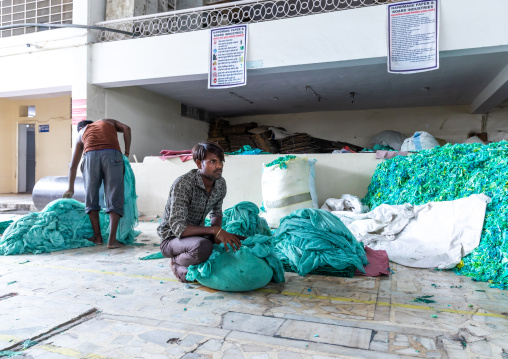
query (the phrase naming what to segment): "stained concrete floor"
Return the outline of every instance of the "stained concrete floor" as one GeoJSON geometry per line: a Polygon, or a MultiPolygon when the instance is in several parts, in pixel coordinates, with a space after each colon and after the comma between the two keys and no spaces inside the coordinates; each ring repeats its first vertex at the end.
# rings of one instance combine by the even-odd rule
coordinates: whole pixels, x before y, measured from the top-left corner
{"type": "MultiPolygon", "coordinates": [[[[292,273],[286,273],[286,283],[269,285],[257,291],[238,293],[219,292],[196,284],[181,284],[174,279],[166,259],[142,261],[138,258],[158,251],[157,220],[139,223],[141,234],[137,240],[145,246],[129,246],[115,250],[108,250],[102,246],[37,255],[7,256],[0,258],[0,349],[18,351],[23,357],[40,359],[67,358],[214,358],[289,359],[368,358],[508,358],[508,293],[445,271],[414,269],[392,264],[393,275],[378,278],[356,277],[351,279],[321,276],[300,277],[292,273]],[[435,303],[414,302],[415,297],[430,296],[435,303]],[[28,339],[36,341],[35,345],[21,350],[28,339]]],[[[0,220],[6,220],[6,215],[0,215],[0,220]]]]}

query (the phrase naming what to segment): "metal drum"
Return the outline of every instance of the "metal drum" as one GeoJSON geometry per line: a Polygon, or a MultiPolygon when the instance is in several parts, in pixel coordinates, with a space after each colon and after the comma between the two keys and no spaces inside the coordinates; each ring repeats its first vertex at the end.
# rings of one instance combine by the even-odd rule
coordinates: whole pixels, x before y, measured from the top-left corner
{"type": "MultiPolygon", "coordinates": [[[[39,180],[35,185],[32,192],[32,199],[38,211],[42,211],[46,205],[54,200],[62,198],[62,195],[68,190],[68,177],[64,176],[48,176],[39,180]]],[[[81,202],[85,203],[85,192],[83,178],[81,177],[76,177],[74,188],[74,193],[73,198],[81,202]]],[[[104,190],[102,185],[99,194],[99,203],[102,208],[105,208],[104,199],[104,190]]]]}

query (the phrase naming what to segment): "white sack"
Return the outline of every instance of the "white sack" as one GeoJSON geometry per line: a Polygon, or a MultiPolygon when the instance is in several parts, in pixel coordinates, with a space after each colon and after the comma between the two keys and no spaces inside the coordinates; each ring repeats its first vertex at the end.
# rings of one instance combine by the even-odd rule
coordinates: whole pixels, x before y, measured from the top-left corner
{"type": "Polygon", "coordinates": [[[323,205],[323,206],[320,208],[329,212],[338,211],[351,211],[355,213],[364,213],[368,211],[368,206],[362,204],[359,198],[355,196],[347,194],[343,194],[340,199],[334,198],[328,198],[323,205]]]}
{"type": "Polygon", "coordinates": [[[316,160],[310,160],[306,157],[297,157],[286,162],[286,168],[280,168],[278,165],[267,167],[263,164],[262,181],[262,191],[263,201],[266,212],[263,216],[267,221],[269,226],[273,228],[279,227],[280,219],[288,215],[292,212],[298,209],[311,208],[318,208],[317,194],[315,187],[315,171],[314,167],[316,160]]]}
{"type": "Polygon", "coordinates": [[[369,147],[371,149],[373,149],[375,145],[388,146],[399,152],[403,143],[407,137],[403,134],[397,131],[387,130],[379,133],[370,140],[369,147]]]}
{"type": "Polygon", "coordinates": [[[331,213],[340,218],[357,239],[374,250],[385,250],[390,260],[403,265],[420,268],[434,268],[447,269],[455,267],[464,257],[473,251],[479,244],[485,216],[486,207],[490,199],[487,195],[475,194],[466,198],[443,202],[431,202],[424,205],[414,206],[408,204],[400,205],[380,205],[372,211],[364,214],[356,214],[351,212],[337,211],[331,213]]]}
{"type": "Polygon", "coordinates": [[[422,131],[416,131],[413,136],[406,139],[403,143],[400,150],[403,151],[419,151],[425,149],[432,149],[440,145],[435,138],[430,134],[426,132],[422,131]]]}

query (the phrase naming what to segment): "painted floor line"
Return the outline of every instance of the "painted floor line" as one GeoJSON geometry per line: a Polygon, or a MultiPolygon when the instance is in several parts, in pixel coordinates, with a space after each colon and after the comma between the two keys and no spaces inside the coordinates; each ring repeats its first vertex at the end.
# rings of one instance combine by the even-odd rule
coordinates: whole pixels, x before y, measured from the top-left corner
{"type": "MultiPolygon", "coordinates": [[[[270,293],[303,298],[329,300],[354,303],[369,304],[409,309],[426,310],[436,312],[444,312],[465,315],[474,315],[486,317],[495,317],[508,319],[508,316],[502,314],[488,313],[482,313],[474,311],[470,311],[450,309],[446,308],[442,309],[425,306],[399,303],[395,303],[381,302],[369,300],[362,300],[344,297],[336,297],[297,293],[284,291],[280,293],[276,290],[262,288],[255,291],[266,293],[270,293]]],[[[133,274],[114,272],[99,270],[75,268],[69,267],[48,265],[33,263],[32,262],[24,264],[29,265],[55,269],[69,270],[73,271],[122,276],[137,278],[165,281],[178,282],[178,280],[172,278],[133,274]]]]}

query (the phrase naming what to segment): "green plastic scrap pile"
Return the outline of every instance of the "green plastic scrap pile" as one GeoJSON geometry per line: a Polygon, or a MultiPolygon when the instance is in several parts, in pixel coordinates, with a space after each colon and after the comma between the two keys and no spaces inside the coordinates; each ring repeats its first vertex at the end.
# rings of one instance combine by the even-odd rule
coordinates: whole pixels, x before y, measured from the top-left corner
{"type": "Polygon", "coordinates": [[[285,265],[285,269],[295,272],[302,276],[309,274],[319,274],[352,277],[356,269],[365,273],[363,266],[368,264],[364,248],[356,239],[342,222],[337,217],[326,211],[317,209],[300,209],[281,219],[281,223],[275,234],[274,242],[277,255],[285,265]]]}
{"type": "Polygon", "coordinates": [[[383,203],[394,205],[408,203],[419,205],[433,201],[450,201],[482,193],[490,197],[492,201],[488,204],[480,244],[474,251],[463,259],[464,266],[455,269],[456,273],[469,276],[474,280],[491,282],[490,286],[504,289],[508,288],[508,142],[503,141],[487,145],[477,144],[467,144],[447,145],[430,150],[423,150],[409,157],[397,157],[379,164],[374,174],[366,196],[362,201],[373,209],[383,203]]]}
{"type": "MultiPolygon", "coordinates": [[[[7,228],[0,240],[0,254],[7,255],[30,253],[36,254],[69,249],[94,246],[94,244],[87,239],[93,236],[93,232],[89,218],[85,211],[84,204],[73,199],[57,199],[48,204],[41,212],[31,213],[18,219],[7,228]]],[[[124,215],[120,220],[117,232],[117,239],[126,244],[134,242],[139,232],[132,229],[138,224],[134,175],[127,159],[124,155],[125,173],[125,192],[124,215]]],[[[109,233],[109,216],[102,209],[99,214],[102,238],[107,241],[109,233]]]]}
{"type": "Polygon", "coordinates": [[[223,244],[215,245],[209,259],[201,264],[189,267],[186,279],[190,281],[196,280],[208,287],[225,291],[248,291],[263,287],[272,280],[277,283],[284,281],[284,270],[282,264],[275,253],[270,230],[265,219],[258,216],[260,210],[253,202],[241,202],[223,212],[222,228],[231,233],[249,237],[243,241],[240,249],[234,252],[226,250],[223,244]]]}

